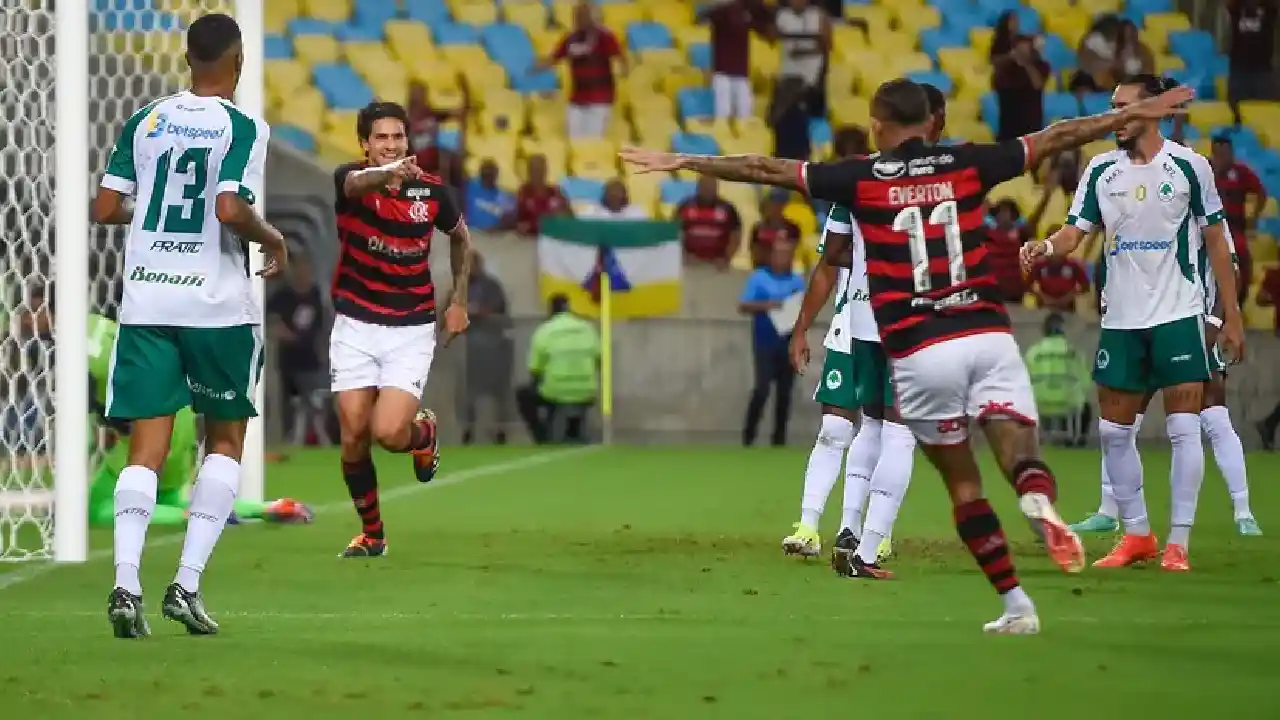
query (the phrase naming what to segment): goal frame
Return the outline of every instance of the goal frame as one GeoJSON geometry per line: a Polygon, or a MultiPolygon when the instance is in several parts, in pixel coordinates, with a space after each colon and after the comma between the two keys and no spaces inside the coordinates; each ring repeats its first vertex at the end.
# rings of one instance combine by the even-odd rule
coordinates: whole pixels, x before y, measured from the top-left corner
{"type": "MultiPolygon", "coordinates": [[[[89,210],[91,194],[102,168],[89,167],[89,138],[86,132],[58,132],[54,148],[56,248],[54,256],[55,301],[59,310],[54,330],[57,352],[54,370],[54,397],[57,409],[54,420],[53,558],[58,563],[80,563],[88,560],[88,503],[89,459],[85,451],[90,439],[85,419],[90,411],[84,383],[88,373],[88,318],[90,310],[88,239],[90,235],[89,210]]],[[[77,124],[88,117],[89,19],[91,10],[86,3],[60,2],[55,6],[54,25],[56,78],[54,104],[56,123],[65,118],[77,124]]],[[[265,115],[263,76],[263,0],[235,0],[235,17],[241,28],[245,58],[235,102],[249,113],[261,117],[265,115]]],[[[262,417],[249,422],[242,461],[240,497],[258,502],[263,498],[265,437],[262,417]]],[[[254,295],[263,308],[264,284],[257,274],[264,262],[260,252],[249,253],[254,278],[254,295]]],[[[259,212],[265,212],[265,188],[255,187],[259,212]]],[[[262,409],[264,394],[261,383],[257,385],[255,406],[262,409]]]]}

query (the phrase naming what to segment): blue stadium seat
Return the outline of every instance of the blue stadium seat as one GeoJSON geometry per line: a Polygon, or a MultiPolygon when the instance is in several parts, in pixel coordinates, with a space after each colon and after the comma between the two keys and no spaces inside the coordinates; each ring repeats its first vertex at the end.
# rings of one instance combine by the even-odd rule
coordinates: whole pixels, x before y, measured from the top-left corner
{"type": "Polygon", "coordinates": [[[265,59],[288,59],[293,57],[293,53],[291,39],[287,37],[279,35],[266,35],[264,38],[264,55],[265,59]]]}
{"type": "Polygon", "coordinates": [[[1210,135],[1215,137],[1220,135],[1224,135],[1230,138],[1237,149],[1245,147],[1256,149],[1261,149],[1264,147],[1260,140],[1252,129],[1246,126],[1223,125],[1212,129],[1210,135]]]}
{"type": "Polygon", "coordinates": [[[481,31],[481,41],[490,57],[505,68],[509,76],[526,73],[536,61],[535,51],[524,29],[515,25],[496,23],[485,27],[481,31]]]}
{"type": "Polygon", "coordinates": [[[1019,11],[1023,6],[1022,0],[976,0],[976,5],[982,10],[985,15],[991,15],[990,24],[994,24],[996,17],[1000,14],[1007,11],[1019,11]]]}
{"type": "Polygon", "coordinates": [[[445,0],[404,0],[405,13],[408,18],[422,22],[430,26],[441,23],[447,23],[451,21],[451,15],[445,0]]]}
{"type": "Polygon", "coordinates": [[[998,96],[995,92],[989,92],[982,95],[980,100],[981,118],[994,129],[999,128],[1000,116],[998,96]]]}
{"type": "Polygon", "coordinates": [[[1026,34],[1038,34],[1043,30],[1042,21],[1039,12],[1034,8],[1028,5],[1017,8],[1020,26],[1020,32],[1026,34]]]}
{"type": "Polygon", "coordinates": [[[381,42],[384,38],[383,25],[366,25],[342,24],[335,26],[334,36],[341,42],[381,42]]]}
{"type": "Polygon", "coordinates": [[[271,130],[272,137],[304,152],[313,153],[317,150],[314,138],[306,131],[293,125],[282,124],[284,125],[274,125],[271,130]]]}
{"type": "Polygon", "coordinates": [[[661,202],[665,204],[676,204],[693,196],[696,191],[696,183],[692,181],[676,180],[672,179],[662,181],[660,188],[660,194],[661,202]]]}
{"type": "Polygon", "coordinates": [[[346,63],[317,64],[313,69],[313,77],[316,88],[321,92],[330,108],[336,110],[358,110],[374,100],[373,92],[359,75],[346,63]]]}
{"type": "Polygon", "coordinates": [[[710,117],[714,115],[714,98],[710,88],[686,88],[678,92],[677,102],[678,110],[682,122],[688,118],[705,117],[710,117]]]}
{"type": "Polygon", "coordinates": [[[950,96],[954,89],[954,84],[952,79],[947,73],[936,71],[915,71],[907,74],[907,78],[918,83],[926,83],[934,85],[946,95],[950,96]]]}
{"type": "Polygon", "coordinates": [[[438,130],[436,142],[438,146],[446,150],[454,152],[459,151],[461,147],[459,131],[455,128],[442,128],[438,130]]]}
{"type": "Polygon", "coordinates": [[[1140,25],[1143,18],[1148,14],[1172,12],[1175,8],[1173,0],[1128,0],[1124,16],[1140,25]]]}
{"type": "Polygon", "coordinates": [[[671,151],[678,153],[701,155],[719,155],[719,146],[715,139],[708,135],[693,133],[676,132],[671,136],[671,151]]]}
{"type": "Polygon", "coordinates": [[[397,0],[355,0],[352,12],[351,24],[363,27],[374,27],[381,28],[386,22],[395,18],[398,13],[397,0]]]}
{"type": "Polygon", "coordinates": [[[1083,102],[1084,114],[1089,115],[1093,115],[1105,112],[1111,108],[1111,97],[1109,93],[1100,93],[1088,93],[1083,96],[1083,102]]]}
{"type": "Polygon", "coordinates": [[[812,118],[809,125],[810,141],[814,147],[820,147],[832,141],[833,137],[833,131],[829,121],[825,118],[812,118]]]}
{"type": "Polygon", "coordinates": [[[949,30],[961,32],[966,36],[973,27],[986,27],[990,25],[988,21],[986,12],[979,7],[975,6],[967,9],[958,7],[942,16],[943,26],[949,30]]]}
{"type": "Polygon", "coordinates": [[[1046,93],[1044,99],[1044,109],[1046,120],[1051,122],[1060,119],[1076,117],[1080,115],[1080,103],[1072,93],[1046,93]]]}
{"type": "MultiPolygon", "coordinates": [[[[1190,142],[1200,139],[1202,136],[1201,132],[1194,126],[1189,124],[1184,123],[1183,130],[1183,136],[1185,141],[1190,142]]],[[[1166,137],[1172,137],[1174,133],[1174,121],[1170,118],[1166,118],[1160,122],[1160,131],[1166,137]]]]}
{"type": "Polygon", "coordinates": [[[478,44],[481,39],[479,29],[470,25],[448,22],[440,22],[430,26],[434,40],[439,45],[445,46],[452,45],[467,45],[478,44]]]}
{"type": "Polygon", "coordinates": [[[673,46],[673,41],[670,31],[665,25],[651,22],[633,22],[626,28],[626,43],[632,52],[648,49],[654,49],[669,48],[673,46]]]}
{"type": "Polygon", "coordinates": [[[1172,54],[1182,58],[1188,67],[1193,67],[1197,61],[1217,55],[1216,44],[1211,34],[1202,30],[1186,30],[1169,33],[1169,49],[1172,54]]]}
{"type": "Polygon", "coordinates": [[[574,177],[566,177],[561,180],[560,188],[570,202],[586,202],[599,203],[603,197],[604,183],[599,180],[574,177]]]}
{"type": "Polygon", "coordinates": [[[1195,69],[1183,68],[1168,71],[1166,75],[1180,83],[1187,85],[1195,89],[1198,98],[1204,100],[1211,100],[1216,98],[1216,88],[1213,75],[1200,68],[1195,69]]]}
{"type": "Polygon", "coordinates": [[[1049,34],[1044,37],[1044,46],[1042,50],[1042,55],[1055,73],[1075,68],[1078,61],[1078,55],[1075,49],[1071,47],[1057,34],[1049,34]]]}
{"type": "Polygon", "coordinates": [[[115,12],[135,12],[153,10],[154,6],[152,0],[94,0],[93,7],[93,11],[106,13],[115,12]]]}
{"type": "Polygon", "coordinates": [[[288,33],[293,36],[304,35],[334,35],[336,31],[334,24],[327,21],[306,17],[299,17],[290,21],[288,25],[288,33]]]}
{"type": "Polygon", "coordinates": [[[966,47],[970,45],[968,30],[945,26],[943,27],[926,29],[919,34],[920,50],[925,53],[933,60],[937,62],[938,51],[945,48],[966,47]]]}
{"type": "Polygon", "coordinates": [[[93,14],[90,18],[89,28],[91,32],[103,31],[110,32],[130,32],[175,31],[181,29],[181,23],[178,17],[169,13],[161,13],[149,8],[139,10],[124,10],[120,11],[110,10],[93,14]]]}
{"type": "Polygon", "coordinates": [[[510,76],[511,89],[520,93],[541,93],[552,92],[558,89],[559,85],[558,77],[553,70],[544,70],[536,73],[514,74],[510,76]]]}
{"type": "Polygon", "coordinates": [[[936,7],[944,18],[953,12],[972,12],[975,6],[973,0],[932,0],[930,4],[936,7]]]}
{"type": "Polygon", "coordinates": [[[1265,218],[1259,218],[1257,222],[1257,226],[1259,230],[1273,237],[1280,237],[1280,217],[1269,217],[1265,218]]]}
{"type": "Polygon", "coordinates": [[[690,65],[695,68],[701,70],[710,70],[712,66],[712,57],[711,48],[709,43],[698,43],[689,46],[688,51],[688,57],[690,65]]]}

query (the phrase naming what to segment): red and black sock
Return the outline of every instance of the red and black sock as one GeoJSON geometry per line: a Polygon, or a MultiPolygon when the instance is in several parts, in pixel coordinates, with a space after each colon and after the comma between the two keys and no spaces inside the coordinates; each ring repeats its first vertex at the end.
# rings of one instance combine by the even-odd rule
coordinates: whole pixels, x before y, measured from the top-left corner
{"type": "Polygon", "coordinates": [[[986,499],[979,499],[954,507],[954,518],[958,533],[994,588],[1002,595],[1016,588],[1019,584],[1006,539],[998,518],[986,499]]]}
{"type": "Polygon", "coordinates": [[[1052,503],[1057,501],[1057,486],[1056,479],[1049,467],[1042,460],[1036,459],[1019,461],[1013,468],[1013,486],[1019,497],[1029,493],[1040,493],[1046,495],[1052,503]]]}
{"type": "Polygon", "coordinates": [[[362,532],[370,538],[381,539],[385,537],[379,506],[376,473],[371,457],[366,457],[354,462],[343,461],[342,466],[344,479],[362,524],[362,532]]]}

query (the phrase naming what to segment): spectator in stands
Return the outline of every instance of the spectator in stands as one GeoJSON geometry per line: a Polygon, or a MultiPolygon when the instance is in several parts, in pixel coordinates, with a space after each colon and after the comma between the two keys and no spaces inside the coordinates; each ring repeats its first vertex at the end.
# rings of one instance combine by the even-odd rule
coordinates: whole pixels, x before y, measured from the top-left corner
{"type": "MultiPolygon", "coordinates": [[[[1273,332],[1280,338],[1280,268],[1270,268],[1265,275],[1258,292],[1257,301],[1260,306],[1274,308],[1273,325],[1273,332]]],[[[1273,449],[1276,432],[1280,425],[1280,403],[1278,403],[1268,417],[1256,425],[1261,436],[1264,447],[1269,450],[1273,449]]]]}
{"type": "Polygon", "coordinates": [[[1114,88],[1118,80],[1114,73],[1122,21],[1116,15],[1106,14],[1097,18],[1089,33],[1081,40],[1077,51],[1079,68],[1091,78],[1092,85],[1096,90],[1108,92],[1114,88]]]}
{"type": "Polygon", "coordinates": [[[989,51],[989,59],[993,65],[1008,56],[1013,50],[1014,42],[1020,35],[1020,21],[1017,12],[1012,10],[1006,10],[1000,14],[995,24],[991,45],[989,51]]]}
{"type": "Polygon", "coordinates": [[[769,266],[755,269],[748,278],[739,303],[739,312],[752,317],[753,351],[755,378],[747,409],[742,439],[746,447],[754,444],[760,422],[771,388],[775,389],[772,445],[779,446],[785,445],[795,373],[786,352],[795,318],[776,318],[770,314],[783,308],[785,302],[796,300],[806,287],[804,277],[794,271],[795,244],[780,242],[774,245],[769,266]]]}
{"type": "Polygon", "coordinates": [[[718,195],[718,181],[713,177],[704,175],[699,177],[694,195],[680,202],[674,212],[673,220],[680,224],[682,241],[686,260],[709,263],[720,269],[727,269],[741,243],[741,219],[735,207],[718,195]]]}
{"type": "Polygon", "coordinates": [[[808,160],[812,152],[810,130],[812,97],[809,89],[801,78],[785,77],[778,80],[775,84],[768,115],[770,124],[774,133],[774,156],[797,160],[808,160]]]}
{"type": "Polygon", "coordinates": [[[834,132],[832,140],[832,150],[834,158],[846,158],[870,154],[869,138],[865,129],[857,126],[844,126],[834,132]]]}
{"type": "Polygon", "coordinates": [[[468,313],[471,323],[465,336],[466,368],[464,382],[459,384],[458,413],[462,428],[462,442],[467,445],[474,441],[480,399],[491,399],[494,410],[494,443],[506,444],[505,425],[509,418],[514,366],[514,345],[510,335],[512,327],[505,290],[497,278],[487,272],[482,255],[473,251],[467,298],[468,313]]]}
{"type": "Polygon", "coordinates": [[[565,441],[586,442],[586,412],[595,403],[598,396],[601,347],[600,339],[594,324],[570,312],[568,298],[562,295],[551,297],[551,316],[536,329],[531,340],[528,363],[532,381],[516,391],[517,408],[535,443],[542,444],[556,441],[561,432],[565,441]]]}
{"type": "Polygon", "coordinates": [[[322,344],[326,341],[328,320],[320,289],[315,281],[309,260],[303,252],[292,253],[287,284],[270,295],[266,307],[270,336],[277,344],[277,356],[284,397],[292,412],[289,430],[290,442],[295,445],[306,444],[308,433],[313,433],[317,443],[324,445],[332,444],[327,431],[327,382],[322,344]]]}
{"type": "Polygon", "coordinates": [[[1260,179],[1247,165],[1237,162],[1231,137],[1225,133],[1213,136],[1210,158],[1226,218],[1239,260],[1239,301],[1243,304],[1252,280],[1252,260],[1248,241],[1252,223],[1250,218],[1261,216],[1267,201],[1267,193],[1260,179]],[[1246,211],[1247,200],[1250,194],[1253,198],[1252,214],[1246,211]]]}
{"type": "Polygon", "coordinates": [[[1130,20],[1123,20],[1120,26],[1113,65],[1112,75],[1117,81],[1137,75],[1154,73],[1155,68],[1153,52],[1141,41],[1139,30],[1136,24],[1130,20]]]}
{"type": "Polygon", "coordinates": [[[1052,183],[1043,186],[1042,195],[1030,217],[1023,221],[1018,203],[1010,198],[1001,199],[993,205],[987,229],[986,247],[990,266],[996,277],[1003,300],[1012,303],[1020,302],[1026,290],[1020,264],[1019,253],[1023,244],[1032,239],[1044,213],[1053,189],[1052,183]]]}
{"type": "Polygon", "coordinates": [[[600,202],[585,209],[581,217],[600,220],[647,220],[651,216],[644,208],[631,204],[625,183],[620,179],[612,179],[605,184],[600,202]]]}
{"type": "MultiPolygon", "coordinates": [[[[1075,257],[1056,257],[1038,262],[1033,268],[1029,280],[1030,289],[1036,299],[1037,307],[1067,313],[1075,313],[1077,296],[1089,292],[1091,288],[1086,267],[1075,257]]],[[[1051,236],[1059,228],[1053,227],[1045,236],[1051,236]]]]}
{"type": "Polygon", "coordinates": [[[807,100],[803,105],[812,117],[826,117],[826,71],[832,36],[831,20],[827,13],[809,0],[786,0],[785,4],[780,4],[775,14],[771,35],[780,45],[780,65],[777,78],[779,83],[791,79],[799,80],[807,100]]]}
{"type": "Polygon", "coordinates": [[[788,200],[788,192],[776,190],[765,195],[760,204],[761,219],[752,230],[750,244],[750,252],[753,268],[766,267],[770,262],[774,247],[781,242],[797,246],[801,239],[801,231],[795,223],[785,217],[784,213],[788,200]]]}
{"type": "Polygon", "coordinates": [[[439,137],[441,125],[446,122],[455,121],[459,123],[459,150],[465,146],[465,125],[470,103],[465,84],[462,88],[463,98],[462,107],[455,110],[445,110],[433,107],[430,103],[427,86],[418,80],[410,84],[407,110],[410,118],[409,132],[411,145],[419,165],[423,170],[440,176],[453,187],[460,187],[462,183],[461,153],[440,146],[439,137]]]}
{"type": "Polygon", "coordinates": [[[758,32],[766,18],[766,11],[761,0],[715,0],[699,7],[698,17],[709,21],[711,33],[712,69],[712,85],[716,118],[749,117],[753,115],[753,97],[749,77],[750,34],[754,28],[758,32]]]}
{"type": "Polygon", "coordinates": [[[546,158],[542,155],[536,154],[528,157],[526,169],[526,181],[517,191],[515,217],[516,229],[521,235],[537,237],[539,230],[539,222],[545,216],[572,215],[572,208],[560,188],[548,182],[548,171],[546,158]]]}
{"type": "Polygon", "coordinates": [[[1040,131],[1044,128],[1043,98],[1045,85],[1051,73],[1050,66],[1041,56],[1032,37],[1024,35],[1015,37],[1009,54],[997,61],[994,66],[992,85],[997,93],[1000,113],[998,139],[1007,140],[1040,131]]]}
{"type": "Polygon", "coordinates": [[[1084,447],[1091,421],[1091,411],[1088,401],[1090,378],[1088,357],[1077,352],[1065,335],[1065,318],[1057,312],[1049,314],[1044,323],[1044,336],[1026,351],[1025,360],[1045,432],[1066,434],[1066,445],[1084,447]]]}
{"type": "Polygon", "coordinates": [[[478,177],[472,179],[467,183],[465,197],[465,215],[469,228],[476,230],[508,230],[515,226],[515,197],[498,186],[498,165],[491,159],[487,158],[481,162],[478,177]]]}
{"type": "Polygon", "coordinates": [[[1231,23],[1231,41],[1229,57],[1228,97],[1238,126],[1242,122],[1238,102],[1249,100],[1267,100],[1276,98],[1276,76],[1274,64],[1277,9],[1275,0],[1225,0],[1231,23]]]}
{"type": "Polygon", "coordinates": [[[626,59],[619,42],[612,32],[597,22],[592,4],[583,0],[574,8],[574,28],[559,43],[550,57],[543,59],[535,66],[536,70],[546,69],[563,60],[568,60],[571,73],[571,88],[567,117],[568,132],[571,139],[599,138],[604,136],[609,125],[615,94],[615,81],[613,71],[613,60],[618,61],[625,75],[626,59]]]}

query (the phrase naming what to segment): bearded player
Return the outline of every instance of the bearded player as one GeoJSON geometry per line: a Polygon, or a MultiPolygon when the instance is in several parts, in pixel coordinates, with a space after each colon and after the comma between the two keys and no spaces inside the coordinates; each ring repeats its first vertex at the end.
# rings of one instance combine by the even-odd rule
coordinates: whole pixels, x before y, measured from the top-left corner
{"type": "MultiPolygon", "coordinates": [[[[1001,469],[1019,494],[1022,512],[1042,528],[1050,555],[1065,571],[1078,572],[1085,565],[1084,548],[1052,507],[1057,485],[1038,448],[1037,413],[1029,380],[982,243],[985,197],[992,187],[1022,174],[1042,159],[1104,137],[1135,120],[1163,117],[1194,95],[1185,87],[1105,114],[1060,122],[1031,135],[994,144],[933,147],[926,142],[930,121],[927,94],[920,86],[903,78],[885,83],[875,92],[870,113],[880,157],[815,163],[751,155],[716,157],[624,149],[621,158],[645,171],[690,170],[732,181],[772,185],[797,190],[847,207],[864,235],[871,303],[884,348],[890,359],[896,406],[949,489],[958,533],[1004,602],[1004,614],[984,626],[986,633],[1035,634],[1041,626],[1033,602],[1020,586],[1001,523],[983,495],[980,472],[968,441],[969,425],[976,420],[984,429],[1001,469]]],[[[825,253],[843,251],[829,243],[825,253]]]]}
{"type": "MultiPolygon", "coordinates": [[[[847,209],[836,205],[829,213],[819,251],[820,257],[807,289],[789,351],[793,364],[801,373],[810,359],[805,334],[834,287],[838,290],[835,315],[825,341],[826,357],[815,398],[823,404],[822,428],[806,469],[801,517],[794,534],[783,540],[785,550],[800,547],[815,555],[820,542],[816,525],[826,500],[839,474],[843,420],[858,430],[851,443],[845,441],[845,485],[841,526],[832,550],[832,567],[843,576],[863,577],[880,573],[879,562],[891,553],[890,536],[913,470],[915,439],[909,429],[896,420],[886,360],[870,305],[865,254],[860,234],[847,209]],[[846,256],[827,260],[825,246],[827,237],[841,237],[840,244],[850,249],[846,256]]],[[[945,129],[945,97],[936,86],[921,84],[928,96],[932,121],[927,140],[936,145],[945,129]]]]}
{"type": "Polygon", "coordinates": [[[429,409],[418,410],[437,342],[437,304],[430,264],[431,239],[437,227],[449,236],[453,286],[444,315],[445,343],[468,328],[466,300],[472,253],[469,232],[452,192],[440,178],[422,172],[408,154],[408,115],[398,103],[373,102],[359,112],[356,131],[367,158],[362,162],[343,165],[334,170],[335,211],[341,251],[331,290],[336,316],[330,340],[331,389],[337,397],[343,475],[363,529],[349,544],[342,557],[378,557],[388,549],[379,506],[377,477],[370,451],[373,441],[390,452],[410,454],[418,481],[432,481],[439,463],[436,417],[429,409]]]}
{"type": "MultiPolygon", "coordinates": [[[[1101,329],[1093,376],[1098,388],[1100,411],[1099,432],[1106,468],[1126,533],[1110,554],[1095,563],[1097,567],[1120,567],[1160,557],[1162,569],[1173,571],[1190,571],[1188,547],[1204,470],[1200,412],[1205,408],[1205,388],[1212,375],[1212,348],[1206,341],[1204,292],[1196,262],[1202,246],[1212,270],[1223,309],[1222,342],[1232,360],[1242,358],[1244,335],[1229,244],[1224,231],[1223,212],[1211,167],[1204,157],[1161,136],[1157,118],[1141,118],[1125,124],[1117,133],[1118,149],[1094,157],[1085,171],[1065,226],[1049,240],[1029,242],[1022,250],[1024,264],[1071,253],[1094,227],[1106,230],[1101,329]],[[1162,392],[1171,447],[1171,530],[1162,555],[1151,527],[1142,495],[1142,465],[1135,446],[1135,422],[1150,392],[1162,392]]],[[[1161,79],[1147,75],[1133,78],[1117,87],[1111,103],[1119,111],[1148,102],[1167,86],[1161,79]]]]}

